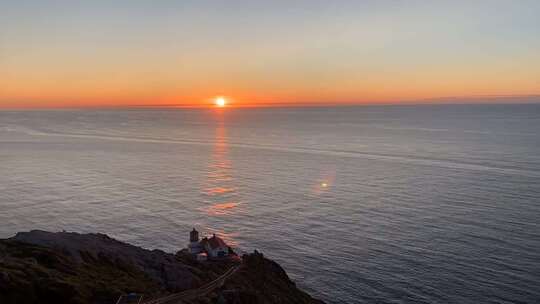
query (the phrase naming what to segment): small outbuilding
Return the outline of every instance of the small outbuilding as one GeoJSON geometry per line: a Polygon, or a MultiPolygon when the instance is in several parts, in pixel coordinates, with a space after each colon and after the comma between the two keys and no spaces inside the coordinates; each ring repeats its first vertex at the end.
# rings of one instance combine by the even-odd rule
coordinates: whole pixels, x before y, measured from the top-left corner
{"type": "Polygon", "coordinates": [[[201,253],[196,254],[196,260],[199,261],[206,261],[208,256],[207,255],[205,252],[201,252],[201,253]]]}

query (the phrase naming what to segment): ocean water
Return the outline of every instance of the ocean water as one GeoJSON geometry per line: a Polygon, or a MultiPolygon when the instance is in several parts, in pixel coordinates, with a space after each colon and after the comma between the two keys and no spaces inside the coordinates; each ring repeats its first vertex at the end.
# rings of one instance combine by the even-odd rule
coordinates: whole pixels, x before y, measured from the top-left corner
{"type": "Polygon", "coordinates": [[[387,106],[227,109],[63,110],[47,111],[0,111],[0,237],[10,237],[18,231],[37,229],[106,233],[116,238],[148,248],[158,248],[173,252],[187,245],[189,230],[194,227],[207,234],[215,232],[241,251],[257,249],[280,263],[301,288],[329,303],[540,303],[540,105],[442,105],[437,106],[387,106]]]}

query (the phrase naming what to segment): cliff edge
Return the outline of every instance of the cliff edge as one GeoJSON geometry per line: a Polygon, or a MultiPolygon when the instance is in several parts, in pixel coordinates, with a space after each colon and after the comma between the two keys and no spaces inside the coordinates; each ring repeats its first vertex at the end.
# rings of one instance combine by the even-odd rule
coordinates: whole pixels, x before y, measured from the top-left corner
{"type": "Polygon", "coordinates": [[[44,231],[35,230],[28,232],[22,232],[11,238],[0,240],[0,303],[82,303],[115,303],[120,295],[130,293],[144,294],[143,300],[154,299],[185,291],[194,291],[216,280],[233,267],[238,269],[217,285],[182,301],[184,303],[323,303],[297,288],[280,266],[257,252],[242,256],[242,262],[228,261],[199,262],[180,252],[175,255],[158,250],[148,250],[115,240],[103,234],[85,234],[62,232],[53,233],[44,231]]]}

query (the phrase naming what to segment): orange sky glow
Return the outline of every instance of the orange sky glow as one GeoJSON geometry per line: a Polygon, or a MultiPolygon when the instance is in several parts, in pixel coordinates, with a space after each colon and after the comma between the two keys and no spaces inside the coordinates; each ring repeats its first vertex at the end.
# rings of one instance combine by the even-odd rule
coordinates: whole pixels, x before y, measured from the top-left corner
{"type": "Polygon", "coordinates": [[[414,3],[338,1],[334,3],[301,1],[294,3],[256,3],[240,1],[226,4],[202,1],[181,4],[134,1],[127,7],[119,3],[77,3],[59,0],[60,9],[38,2],[27,6],[14,2],[0,6],[0,108],[117,107],[212,107],[217,96],[227,97],[227,107],[302,105],[438,103],[449,102],[540,102],[540,18],[531,7],[539,4],[519,5],[509,2],[486,6],[445,1],[438,3],[414,3]]]}

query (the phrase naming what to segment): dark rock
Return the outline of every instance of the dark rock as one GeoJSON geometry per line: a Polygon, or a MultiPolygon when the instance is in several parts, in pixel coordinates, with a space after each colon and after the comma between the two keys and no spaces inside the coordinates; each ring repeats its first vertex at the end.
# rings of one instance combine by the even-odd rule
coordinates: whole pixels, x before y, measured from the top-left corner
{"type": "MultiPolygon", "coordinates": [[[[13,238],[0,240],[0,304],[24,303],[74,303],[78,304],[93,303],[115,303],[120,295],[132,292],[145,295],[145,299],[156,298],[175,292],[199,287],[213,281],[232,267],[239,266],[237,261],[198,262],[183,250],[174,255],[158,250],[147,250],[115,240],[103,234],[53,233],[35,230],[30,232],[19,233],[13,238]]],[[[278,264],[265,258],[260,252],[243,256],[243,262],[238,271],[228,278],[220,289],[187,300],[186,303],[213,303],[220,302],[241,304],[248,303],[322,303],[297,288],[278,264]]]]}
{"type": "Polygon", "coordinates": [[[313,298],[306,293],[297,288],[295,283],[291,281],[285,271],[275,262],[264,257],[262,253],[255,251],[254,253],[242,255],[243,264],[239,271],[232,276],[223,286],[224,291],[222,293],[228,303],[242,304],[255,303],[307,303],[324,303],[313,298]]]}
{"type": "Polygon", "coordinates": [[[83,234],[63,232],[54,233],[36,230],[28,232],[19,232],[12,240],[38,245],[58,250],[66,253],[80,263],[84,262],[89,263],[96,262],[122,269],[135,268],[143,272],[170,291],[177,291],[187,289],[193,285],[191,281],[193,278],[188,268],[184,265],[178,262],[173,255],[164,252],[160,250],[153,250],[151,251],[115,240],[103,234],[83,234]]]}

